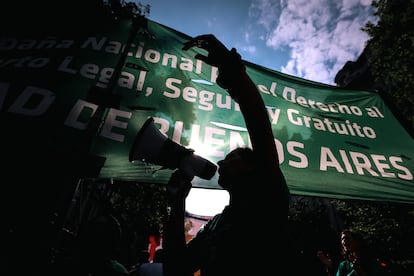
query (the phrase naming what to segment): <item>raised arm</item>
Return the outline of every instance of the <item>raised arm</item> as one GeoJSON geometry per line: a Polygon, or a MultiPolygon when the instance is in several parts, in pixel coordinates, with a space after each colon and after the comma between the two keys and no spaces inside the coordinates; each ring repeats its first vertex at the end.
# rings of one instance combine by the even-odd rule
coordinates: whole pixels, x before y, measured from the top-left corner
{"type": "MultiPolygon", "coordinates": [[[[217,80],[217,84],[224,88],[239,105],[250,136],[254,156],[253,175],[258,185],[249,190],[249,204],[256,218],[263,216],[267,218],[271,216],[281,222],[278,229],[284,226],[283,220],[287,220],[288,200],[288,190],[279,166],[278,155],[267,110],[256,86],[247,74],[240,56],[235,49],[229,50],[212,35],[200,35],[184,44],[183,51],[195,47],[203,48],[208,51],[208,56],[196,55],[195,58],[201,60],[210,65],[218,67],[219,74],[217,80]]],[[[199,266],[199,262],[208,262],[210,252],[208,248],[202,249],[202,237],[195,242],[191,241],[191,249],[198,248],[199,256],[195,256],[186,251],[186,245],[184,239],[184,225],[185,199],[191,186],[190,180],[181,171],[176,171],[171,177],[167,187],[171,209],[170,217],[166,224],[164,240],[166,259],[164,266],[164,272],[166,276],[187,275],[195,271],[199,266]]],[[[246,205],[245,198],[241,198],[242,205],[246,205]]],[[[238,182],[240,178],[232,180],[238,182]]],[[[254,226],[250,223],[249,227],[254,226]]],[[[279,236],[277,235],[279,245],[279,236]]]]}
{"type": "MultiPolygon", "coordinates": [[[[268,114],[263,100],[256,86],[246,72],[245,68],[240,56],[234,48],[229,51],[214,35],[209,34],[196,37],[184,44],[183,51],[193,47],[198,47],[208,51],[208,56],[198,55],[194,58],[199,59],[212,66],[218,67],[219,71],[217,83],[228,92],[233,99],[239,104],[248,130],[256,160],[264,173],[264,177],[269,177],[279,183],[283,177],[279,165],[279,160],[277,151],[268,114]]],[[[284,180],[280,186],[285,186],[284,180]]],[[[279,187],[285,191],[286,187],[279,187]]],[[[272,181],[267,182],[272,184],[272,181]]]]}
{"type": "Polygon", "coordinates": [[[188,176],[183,170],[177,170],[172,175],[167,185],[167,197],[169,208],[165,224],[164,225],[163,244],[165,256],[163,267],[163,272],[165,276],[192,276],[192,270],[187,264],[185,233],[184,225],[185,213],[185,201],[191,188],[191,182],[192,178],[188,176]]]}

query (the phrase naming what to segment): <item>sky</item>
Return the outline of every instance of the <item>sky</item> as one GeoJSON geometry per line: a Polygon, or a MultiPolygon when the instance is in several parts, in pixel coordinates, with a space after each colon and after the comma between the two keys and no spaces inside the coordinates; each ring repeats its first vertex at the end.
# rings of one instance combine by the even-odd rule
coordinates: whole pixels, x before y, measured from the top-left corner
{"type": "MultiPolygon", "coordinates": [[[[325,84],[334,85],[335,74],[342,68],[347,61],[355,61],[362,52],[369,37],[361,29],[369,21],[376,22],[370,0],[146,0],[138,1],[134,1],[150,7],[149,19],[193,37],[202,34],[213,34],[229,48],[235,47],[244,60],[280,72],[297,77],[325,84]]],[[[220,212],[227,203],[229,198],[227,192],[219,190],[192,189],[186,202],[188,212],[195,214],[209,216],[220,212]]]]}
{"type": "Polygon", "coordinates": [[[348,60],[356,60],[361,53],[369,36],[360,29],[369,21],[376,22],[370,0],[143,0],[135,2],[151,6],[149,19],[165,25],[188,35],[193,36],[209,33],[213,34],[229,48],[235,47],[244,60],[254,63],[273,70],[320,83],[335,85],[334,80],[336,74],[348,60]]]}

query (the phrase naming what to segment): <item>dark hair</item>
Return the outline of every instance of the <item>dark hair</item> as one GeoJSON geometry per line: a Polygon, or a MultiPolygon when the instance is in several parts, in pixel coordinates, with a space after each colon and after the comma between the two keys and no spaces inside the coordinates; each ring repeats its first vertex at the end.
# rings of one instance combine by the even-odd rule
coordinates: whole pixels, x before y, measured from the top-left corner
{"type": "MultiPolygon", "coordinates": [[[[357,247],[356,249],[360,255],[364,258],[368,255],[368,250],[367,245],[364,239],[362,234],[360,232],[349,230],[351,229],[343,229],[340,234],[340,238],[341,240],[343,235],[349,235],[355,242],[357,247]]],[[[341,252],[343,256],[346,260],[348,260],[350,256],[350,252],[345,252],[341,242],[341,252]]]]}
{"type": "Polygon", "coordinates": [[[250,194],[259,191],[257,190],[252,190],[250,186],[242,183],[253,183],[258,180],[260,176],[258,164],[255,159],[256,159],[255,155],[252,149],[247,147],[239,147],[234,149],[226,155],[225,159],[231,158],[231,156],[238,156],[242,163],[246,166],[244,170],[240,170],[238,174],[234,174],[231,180],[227,181],[224,188],[231,193],[235,193],[250,194]],[[232,182],[234,184],[228,184],[232,182]]]}

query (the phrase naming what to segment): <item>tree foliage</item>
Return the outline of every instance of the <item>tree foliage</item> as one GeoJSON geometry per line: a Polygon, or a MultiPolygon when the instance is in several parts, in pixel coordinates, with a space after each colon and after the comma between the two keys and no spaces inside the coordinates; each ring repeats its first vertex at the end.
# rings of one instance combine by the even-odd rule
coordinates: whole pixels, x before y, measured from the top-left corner
{"type": "Polygon", "coordinates": [[[344,200],[309,197],[295,197],[290,207],[289,218],[289,233],[295,238],[298,247],[304,258],[303,262],[312,258],[319,249],[328,252],[335,261],[341,260],[339,235],[341,230],[347,228],[362,234],[365,240],[376,256],[386,263],[394,275],[412,275],[413,269],[414,251],[412,247],[414,243],[414,210],[412,205],[370,201],[344,200]]]}
{"type": "Polygon", "coordinates": [[[414,83],[414,10],[414,0],[373,0],[372,4],[376,9],[375,15],[380,20],[375,24],[369,21],[363,29],[370,37],[367,44],[368,52],[368,60],[372,76],[377,89],[386,96],[391,98],[391,100],[404,119],[411,130],[414,129],[414,95],[413,91],[414,83]]]}
{"type": "Polygon", "coordinates": [[[413,206],[400,204],[379,202],[347,201],[334,200],[333,202],[344,220],[344,224],[348,227],[363,234],[368,243],[374,247],[379,255],[385,255],[392,256],[393,259],[400,260],[414,259],[414,252],[411,245],[414,244],[414,237],[409,233],[414,233],[414,215],[413,206]]]}

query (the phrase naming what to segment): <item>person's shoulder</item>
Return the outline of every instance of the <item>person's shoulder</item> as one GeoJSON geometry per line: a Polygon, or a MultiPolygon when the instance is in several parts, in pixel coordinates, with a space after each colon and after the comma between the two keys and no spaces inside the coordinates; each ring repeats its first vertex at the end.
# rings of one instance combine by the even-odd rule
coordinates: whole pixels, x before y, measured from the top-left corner
{"type": "Polygon", "coordinates": [[[352,269],[350,265],[349,261],[345,260],[343,260],[338,264],[337,275],[337,276],[348,275],[348,271],[349,273],[352,269]]]}
{"type": "MultiPolygon", "coordinates": [[[[216,228],[220,221],[223,216],[223,212],[215,215],[211,218],[201,227],[197,233],[192,239],[199,239],[202,237],[204,237],[210,233],[215,231],[216,228]]],[[[224,210],[227,208],[226,206],[224,210]]]]}
{"type": "Polygon", "coordinates": [[[220,213],[215,215],[212,218],[207,221],[207,223],[200,228],[199,232],[206,232],[214,230],[217,224],[222,216],[222,214],[220,213]]]}

